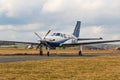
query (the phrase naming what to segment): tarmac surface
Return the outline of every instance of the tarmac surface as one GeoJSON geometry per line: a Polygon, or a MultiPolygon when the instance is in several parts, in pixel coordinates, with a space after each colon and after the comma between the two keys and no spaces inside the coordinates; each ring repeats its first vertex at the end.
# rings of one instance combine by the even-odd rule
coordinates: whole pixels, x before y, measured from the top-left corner
{"type": "Polygon", "coordinates": [[[1,54],[0,59],[0,63],[14,62],[23,61],[37,60],[42,60],[55,59],[69,58],[75,58],[88,57],[88,58],[102,56],[120,56],[120,53],[104,53],[106,54],[102,53],[97,54],[99,53],[94,54],[96,53],[92,54],[90,54],[86,53],[88,54],[83,54],[83,56],[80,56],[76,54],[58,54],[60,55],[56,54],[51,54],[50,56],[44,55],[43,56],[37,55],[6,55],[2,56],[1,54]]]}

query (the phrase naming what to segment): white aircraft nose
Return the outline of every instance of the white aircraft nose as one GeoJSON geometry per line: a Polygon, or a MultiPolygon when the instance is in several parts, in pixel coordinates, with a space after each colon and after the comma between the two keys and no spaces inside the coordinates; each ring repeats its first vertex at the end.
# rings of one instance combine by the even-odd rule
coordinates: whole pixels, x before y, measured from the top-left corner
{"type": "Polygon", "coordinates": [[[45,38],[46,41],[55,41],[55,39],[49,38],[45,38]]]}

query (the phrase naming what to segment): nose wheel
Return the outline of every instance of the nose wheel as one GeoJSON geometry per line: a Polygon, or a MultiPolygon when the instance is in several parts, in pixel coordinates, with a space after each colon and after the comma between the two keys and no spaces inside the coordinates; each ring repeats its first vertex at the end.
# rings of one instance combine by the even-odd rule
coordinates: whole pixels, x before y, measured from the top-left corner
{"type": "Polygon", "coordinates": [[[47,51],[47,56],[50,56],[50,48],[48,47],[46,47],[47,51]]]}
{"type": "Polygon", "coordinates": [[[50,52],[48,50],[47,55],[48,56],[50,56],[50,52]]]}
{"type": "Polygon", "coordinates": [[[40,53],[39,53],[41,57],[43,55],[43,51],[42,46],[43,48],[42,43],[39,48],[40,49],[40,53]]]}
{"type": "Polygon", "coordinates": [[[40,56],[44,55],[43,54],[43,51],[40,51],[40,56]]]}

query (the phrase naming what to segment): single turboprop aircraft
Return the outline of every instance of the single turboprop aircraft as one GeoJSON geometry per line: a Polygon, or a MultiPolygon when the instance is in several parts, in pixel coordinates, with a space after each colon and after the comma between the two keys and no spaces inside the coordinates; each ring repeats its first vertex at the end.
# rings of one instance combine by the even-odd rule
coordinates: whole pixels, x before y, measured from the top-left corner
{"type": "Polygon", "coordinates": [[[1,40],[0,42],[5,43],[21,43],[33,45],[39,45],[36,47],[38,47],[40,51],[40,54],[42,57],[43,53],[43,49],[41,48],[45,47],[46,47],[46,48],[48,52],[47,51],[47,56],[51,55],[50,54],[49,50],[51,49],[55,49],[57,47],[68,47],[75,46],[79,46],[79,51],[78,53],[81,57],[82,55],[82,45],[97,44],[103,43],[116,42],[120,42],[120,40],[107,40],[105,41],[104,42],[101,37],[99,38],[79,38],[80,31],[81,21],[77,21],[77,23],[75,27],[74,32],[70,35],[69,35],[62,33],[53,33],[52,35],[48,36],[48,34],[52,31],[50,30],[48,31],[44,37],[39,36],[36,32],[34,32],[36,36],[40,39],[39,42],[27,42],[13,41],[5,41],[1,40]],[[88,42],[78,42],[83,40],[101,40],[103,41],[99,41],[90,42],[86,41],[88,42]]]}

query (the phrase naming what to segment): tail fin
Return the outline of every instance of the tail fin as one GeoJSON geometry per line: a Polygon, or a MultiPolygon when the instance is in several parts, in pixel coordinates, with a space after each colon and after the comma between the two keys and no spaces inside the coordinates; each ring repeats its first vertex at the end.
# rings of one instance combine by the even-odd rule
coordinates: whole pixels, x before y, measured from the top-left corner
{"type": "Polygon", "coordinates": [[[80,30],[81,22],[82,21],[77,21],[76,27],[75,28],[73,34],[75,37],[79,37],[80,30]]]}

